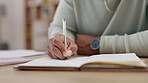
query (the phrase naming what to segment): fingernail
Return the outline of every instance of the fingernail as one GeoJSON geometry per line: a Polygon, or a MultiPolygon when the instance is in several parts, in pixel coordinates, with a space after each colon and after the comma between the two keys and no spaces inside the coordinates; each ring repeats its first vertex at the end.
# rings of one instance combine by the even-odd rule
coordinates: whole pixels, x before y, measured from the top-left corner
{"type": "Polygon", "coordinates": [[[72,55],[72,51],[71,50],[67,50],[67,56],[71,56],[72,55]]]}
{"type": "Polygon", "coordinates": [[[67,50],[69,51],[63,52],[63,54],[66,58],[67,57],[72,55],[72,51],[71,50],[67,50]]]}
{"type": "Polygon", "coordinates": [[[63,52],[64,57],[67,57],[67,53],[65,52],[63,52]]]}

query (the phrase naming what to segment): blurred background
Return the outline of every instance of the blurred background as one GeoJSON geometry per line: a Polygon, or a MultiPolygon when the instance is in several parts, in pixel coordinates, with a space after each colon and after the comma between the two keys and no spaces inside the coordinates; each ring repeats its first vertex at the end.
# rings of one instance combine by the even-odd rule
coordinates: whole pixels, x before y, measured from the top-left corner
{"type": "Polygon", "coordinates": [[[59,2],[59,0],[0,0],[0,50],[6,50],[23,49],[27,49],[42,50],[46,50],[47,46],[47,41],[48,39],[47,34],[47,30],[51,21],[52,21],[55,12],[59,2]]]}

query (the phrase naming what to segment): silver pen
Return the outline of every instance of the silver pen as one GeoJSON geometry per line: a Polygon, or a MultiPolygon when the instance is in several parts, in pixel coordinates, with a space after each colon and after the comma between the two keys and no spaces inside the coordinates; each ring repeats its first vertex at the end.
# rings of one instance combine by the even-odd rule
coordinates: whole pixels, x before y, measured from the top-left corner
{"type": "Polygon", "coordinates": [[[66,34],[67,30],[66,27],[67,29],[66,24],[66,19],[63,18],[62,21],[63,25],[63,29],[64,41],[64,45],[66,50],[66,54],[64,56],[68,58],[72,55],[72,51],[71,50],[67,50],[68,45],[67,44],[67,32],[66,34]]]}
{"type": "Polygon", "coordinates": [[[63,29],[64,41],[65,48],[67,49],[67,39],[66,38],[67,36],[66,31],[67,33],[66,28],[66,19],[63,18],[62,21],[63,25],[63,29]]]}

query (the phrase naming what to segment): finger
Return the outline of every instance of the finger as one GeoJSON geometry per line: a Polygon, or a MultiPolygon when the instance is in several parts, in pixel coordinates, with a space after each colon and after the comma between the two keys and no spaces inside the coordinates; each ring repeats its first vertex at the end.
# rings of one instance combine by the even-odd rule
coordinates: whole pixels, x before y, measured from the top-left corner
{"type": "Polygon", "coordinates": [[[51,47],[49,49],[49,53],[51,54],[51,58],[52,56],[54,59],[58,59],[58,58],[53,52],[51,47]]]}
{"type": "Polygon", "coordinates": [[[77,45],[75,44],[70,44],[68,48],[68,49],[72,51],[72,53],[75,53],[78,49],[77,45]]]}
{"type": "Polygon", "coordinates": [[[54,38],[53,43],[57,48],[58,46],[58,50],[59,48],[62,53],[66,51],[63,41],[56,39],[55,40],[54,38]]]}
{"type": "Polygon", "coordinates": [[[49,44],[47,47],[48,51],[48,56],[53,59],[54,59],[54,58],[50,52],[49,50],[50,50],[49,44]]]}
{"type": "Polygon", "coordinates": [[[52,48],[54,47],[53,43],[53,39],[55,38],[51,38],[49,41],[48,45],[47,49],[48,47],[49,57],[55,58],[53,59],[58,59],[58,57],[54,55],[53,51],[52,53],[52,48]]]}
{"type": "Polygon", "coordinates": [[[60,59],[65,59],[65,58],[61,52],[58,48],[54,46],[52,49],[52,51],[54,54],[54,55],[60,59]]]}
{"type": "Polygon", "coordinates": [[[64,54],[67,58],[68,57],[72,55],[73,54],[71,50],[67,50],[64,54]]]}
{"type": "Polygon", "coordinates": [[[53,52],[52,54],[52,57],[54,57],[54,59],[59,59],[56,55],[55,56],[53,52]]]}
{"type": "Polygon", "coordinates": [[[54,58],[50,52],[48,50],[48,56],[53,59],[54,59],[54,58]]]}

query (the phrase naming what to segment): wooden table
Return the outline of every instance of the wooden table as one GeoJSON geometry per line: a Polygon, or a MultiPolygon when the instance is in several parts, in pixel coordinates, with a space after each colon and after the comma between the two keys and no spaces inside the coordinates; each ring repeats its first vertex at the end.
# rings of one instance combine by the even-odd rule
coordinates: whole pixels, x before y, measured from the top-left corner
{"type": "Polygon", "coordinates": [[[148,83],[148,72],[89,72],[71,71],[21,71],[13,69],[14,64],[9,66],[6,66],[0,67],[0,83],[148,83]]]}

